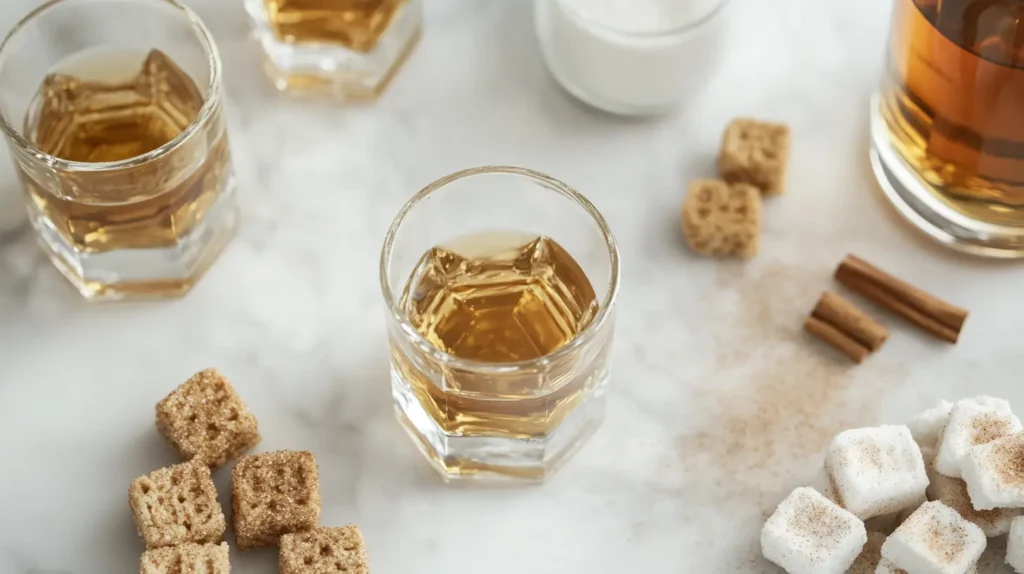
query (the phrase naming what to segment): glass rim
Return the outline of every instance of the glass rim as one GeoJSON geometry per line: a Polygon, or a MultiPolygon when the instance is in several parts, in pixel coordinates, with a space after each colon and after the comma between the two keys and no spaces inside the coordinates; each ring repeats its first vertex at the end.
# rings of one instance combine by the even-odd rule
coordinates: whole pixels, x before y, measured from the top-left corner
{"type": "MultiPolygon", "coordinates": [[[[165,4],[180,11],[189,22],[206,55],[209,72],[209,82],[205,99],[196,118],[174,138],[149,152],[121,160],[105,162],[88,162],[67,160],[44,152],[11,124],[0,105],[0,130],[21,149],[29,152],[38,160],[55,169],[80,172],[102,172],[135,167],[155,160],[177,149],[211,120],[220,100],[221,62],[216,44],[210,31],[195,12],[179,0],[113,0],[122,2],[165,4]]],[[[49,0],[31,11],[15,24],[0,43],[0,74],[8,56],[5,52],[13,38],[31,22],[57,5],[88,1],[84,0],[49,0]]]]}
{"type": "Polygon", "coordinates": [[[489,165],[460,170],[436,180],[424,187],[405,203],[389,227],[382,249],[380,263],[379,278],[387,309],[392,319],[398,323],[404,333],[422,350],[445,365],[481,373],[507,373],[521,368],[534,367],[554,362],[589,342],[609,319],[617,296],[620,280],[620,263],[618,247],[607,223],[603,216],[587,198],[570,186],[559,180],[535,170],[505,165],[489,165]],[[406,218],[425,198],[454,182],[477,175],[510,175],[523,177],[565,197],[585,210],[600,231],[610,260],[610,270],[607,290],[597,314],[585,329],[555,351],[534,359],[499,363],[493,363],[459,358],[433,345],[409,322],[392,293],[389,266],[396,237],[406,218]]]}
{"type": "Polygon", "coordinates": [[[608,33],[623,37],[653,40],[667,38],[681,35],[695,31],[711,21],[722,13],[731,0],[719,0],[719,4],[699,18],[681,25],[665,29],[652,31],[643,31],[629,30],[604,23],[586,15],[574,8],[564,5],[563,0],[551,0],[562,4],[567,15],[579,21],[608,33]]]}

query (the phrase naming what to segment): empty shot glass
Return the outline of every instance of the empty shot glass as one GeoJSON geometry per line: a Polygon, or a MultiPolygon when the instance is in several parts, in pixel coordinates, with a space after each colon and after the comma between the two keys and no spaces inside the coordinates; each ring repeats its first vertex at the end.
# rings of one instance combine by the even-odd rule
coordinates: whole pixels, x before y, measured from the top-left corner
{"type": "Polygon", "coordinates": [[[483,167],[454,173],[425,187],[402,208],[385,238],[380,269],[391,352],[392,389],[397,417],[432,464],[447,479],[473,478],[541,481],[561,465],[603,420],[619,269],[618,249],[603,217],[586,198],[562,182],[540,173],[515,167],[483,167]]]}
{"type": "Polygon", "coordinates": [[[0,123],[25,191],[30,220],[51,260],[85,297],[93,300],[176,296],[187,292],[234,236],[238,215],[228,141],[222,112],[221,63],[211,35],[193,12],[176,0],[50,0],[20,21],[0,46],[0,123]]]}

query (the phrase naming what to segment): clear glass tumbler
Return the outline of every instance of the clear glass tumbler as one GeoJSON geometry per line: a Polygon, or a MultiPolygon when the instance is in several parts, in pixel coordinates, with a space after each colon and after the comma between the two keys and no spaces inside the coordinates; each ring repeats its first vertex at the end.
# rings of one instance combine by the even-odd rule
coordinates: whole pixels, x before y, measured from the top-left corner
{"type": "Polygon", "coordinates": [[[405,205],[390,228],[384,244],[380,270],[391,352],[392,389],[397,417],[435,468],[447,479],[476,478],[539,482],[559,467],[598,426],[604,415],[604,391],[608,379],[615,299],[619,282],[619,255],[604,218],[588,200],[567,185],[541,173],[515,167],[483,167],[454,173],[427,186],[405,205]]]}
{"type": "Polygon", "coordinates": [[[1016,0],[895,0],[888,49],[888,60],[880,91],[871,103],[871,161],[881,186],[901,215],[936,240],[958,249],[980,255],[1009,258],[1024,257],[1024,1],[1016,0]]]}
{"type": "Polygon", "coordinates": [[[255,35],[265,54],[266,71],[279,90],[322,94],[345,99],[368,100],[376,98],[383,90],[411,52],[419,39],[422,23],[422,0],[245,0],[245,6],[253,23],[255,35]]]}
{"type": "Polygon", "coordinates": [[[221,63],[212,36],[194,13],[176,0],[52,0],[36,9],[15,26],[0,46],[0,123],[24,189],[30,220],[51,260],[86,298],[96,300],[172,297],[187,292],[234,236],[238,216],[228,140],[222,110],[221,63]]]}

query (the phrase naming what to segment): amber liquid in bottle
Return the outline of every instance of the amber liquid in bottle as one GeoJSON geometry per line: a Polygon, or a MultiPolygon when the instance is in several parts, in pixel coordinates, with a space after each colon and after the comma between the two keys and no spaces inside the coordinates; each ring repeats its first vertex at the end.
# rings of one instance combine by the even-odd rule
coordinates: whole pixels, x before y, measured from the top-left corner
{"type": "MultiPolygon", "coordinates": [[[[40,150],[61,159],[79,162],[114,162],[146,154],[173,140],[196,119],[205,98],[189,76],[163,53],[155,50],[145,54],[103,51],[83,55],[61,66],[60,71],[47,75],[26,118],[26,131],[40,150]],[[123,72],[132,60],[138,73],[126,79],[123,72]]],[[[230,172],[227,141],[222,123],[218,118],[202,133],[161,157],[132,166],[102,171],[82,169],[57,170],[57,176],[62,192],[60,197],[38,185],[31,173],[21,173],[31,199],[53,228],[76,250],[94,253],[125,249],[157,248],[172,245],[195,227],[222,192],[230,172]]]]}
{"type": "Polygon", "coordinates": [[[536,366],[528,362],[551,354],[574,339],[591,324],[599,308],[595,292],[582,268],[564,248],[550,238],[500,232],[471,235],[445,246],[433,247],[423,255],[405,287],[400,303],[409,321],[434,347],[458,358],[486,364],[522,363],[514,372],[496,374],[434,365],[425,368],[444,370],[447,388],[441,388],[423,374],[423,365],[433,361],[427,354],[410,358],[393,348],[396,369],[409,384],[422,407],[445,432],[468,436],[535,437],[554,429],[586,395],[606,365],[604,345],[595,359],[583,364],[570,354],[553,367],[536,366]],[[537,392],[555,382],[551,393],[537,392]]]}
{"type": "Polygon", "coordinates": [[[905,159],[930,183],[945,203],[976,219],[1011,225],[1024,225],[1024,0],[896,0],[889,49],[889,66],[884,84],[882,109],[893,143],[905,159]]]}

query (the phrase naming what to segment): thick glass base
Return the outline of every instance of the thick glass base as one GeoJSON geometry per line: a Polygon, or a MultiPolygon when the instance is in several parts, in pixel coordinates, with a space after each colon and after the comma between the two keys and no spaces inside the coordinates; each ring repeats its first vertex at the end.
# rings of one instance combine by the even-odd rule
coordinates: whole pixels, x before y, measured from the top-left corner
{"type": "Polygon", "coordinates": [[[545,435],[527,438],[492,436],[468,436],[446,433],[420,404],[410,387],[393,367],[391,375],[396,417],[431,464],[446,481],[459,480],[473,480],[485,482],[537,483],[542,482],[561,467],[596,430],[603,420],[605,409],[604,383],[599,385],[555,428],[545,435]]]}
{"type": "Polygon", "coordinates": [[[923,178],[903,158],[892,144],[885,120],[880,111],[880,101],[877,95],[871,101],[870,120],[871,145],[870,158],[874,172],[881,187],[898,212],[918,229],[939,242],[959,251],[981,256],[999,258],[1024,258],[1024,228],[980,221],[957,210],[941,199],[941,191],[923,178]]]}
{"type": "Polygon", "coordinates": [[[41,211],[32,209],[30,217],[41,244],[54,264],[85,298],[94,301],[108,301],[146,299],[162,299],[180,297],[189,291],[221,253],[236,233],[239,217],[235,188],[236,182],[232,175],[218,199],[189,233],[181,236],[176,245],[149,249],[124,249],[99,252],[84,251],[68,243],[41,211]]]}
{"type": "Polygon", "coordinates": [[[265,0],[245,0],[245,6],[254,24],[254,35],[265,53],[265,70],[278,90],[321,95],[349,100],[374,100],[383,92],[418,42],[421,33],[422,11],[420,0],[410,0],[404,3],[386,31],[372,50],[358,51],[336,44],[317,42],[286,42],[281,40],[274,31],[267,9],[265,0]]]}

